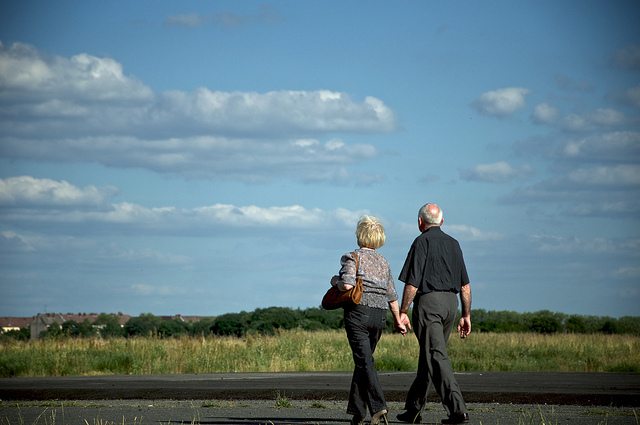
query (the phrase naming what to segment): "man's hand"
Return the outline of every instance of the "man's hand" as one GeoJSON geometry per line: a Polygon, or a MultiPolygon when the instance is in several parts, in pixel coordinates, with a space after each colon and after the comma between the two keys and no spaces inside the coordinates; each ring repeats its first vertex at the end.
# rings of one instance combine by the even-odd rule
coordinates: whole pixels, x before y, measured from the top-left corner
{"type": "Polygon", "coordinates": [[[460,335],[460,338],[466,338],[471,332],[471,318],[469,317],[462,317],[459,322],[457,329],[460,335]]]}
{"type": "Polygon", "coordinates": [[[405,327],[405,331],[404,334],[406,334],[408,330],[412,330],[410,320],[407,314],[405,313],[400,313],[400,325],[401,325],[405,327]]]}

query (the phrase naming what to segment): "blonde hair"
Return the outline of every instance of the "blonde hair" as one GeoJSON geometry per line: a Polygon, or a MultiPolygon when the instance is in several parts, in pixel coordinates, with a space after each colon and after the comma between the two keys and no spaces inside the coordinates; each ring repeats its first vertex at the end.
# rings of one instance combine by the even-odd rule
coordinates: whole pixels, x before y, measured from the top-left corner
{"type": "Polygon", "coordinates": [[[359,246],[374,249],[376,249],[384,245],[386,239],[384,227],[376,217],[366,215],[361,217],[357,224],[356,233],[357,242],[359,246]]]}

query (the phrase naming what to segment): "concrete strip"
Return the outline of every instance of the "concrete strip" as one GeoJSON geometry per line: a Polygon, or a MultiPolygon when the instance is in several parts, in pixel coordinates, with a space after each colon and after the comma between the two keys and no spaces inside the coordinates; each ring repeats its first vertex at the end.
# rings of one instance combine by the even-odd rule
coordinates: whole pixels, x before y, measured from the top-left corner
{"type": "MultiPolygon", "coordinates": [[[[195,399],[246,400],[272,399],[277,395],[298,400],[343,400],[347,398],[351,373],[223,373],[195,375],[112,376],[23,378],[0,378],[0,400],[95,400],[158,399],[191,400],[195,399]]],[[[456,374],[466,400],[470,402],[492,403],[520,403],[610,406],[640,406],[640,374],[615,373],[468,373],[456,374]]],[[[403,401],[415,373],[380,373],[380,379],[388,401],[403,401]]],[[[436,395],[431,393],[429,401],[437,401],[436,395]]]]}

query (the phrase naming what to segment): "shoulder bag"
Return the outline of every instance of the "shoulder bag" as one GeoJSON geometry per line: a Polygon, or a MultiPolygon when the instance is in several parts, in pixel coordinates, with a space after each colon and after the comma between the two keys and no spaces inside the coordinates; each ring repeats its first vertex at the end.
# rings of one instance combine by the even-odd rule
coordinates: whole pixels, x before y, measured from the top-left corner
{"type": "Polygon", "coordinates": [[[357,253],[353,252],[353,255],[355,259],[356,269],[355,273],[356,277],[355,285],[350,289],[342,292],[336,285],[332,285],[323,297],[321,305],[323,309],[332,310],[344,307],[353,304],[359,304],[361,300],[363,291],[363,286],[362,277],[358,276],[359,258],[357,253]]]}

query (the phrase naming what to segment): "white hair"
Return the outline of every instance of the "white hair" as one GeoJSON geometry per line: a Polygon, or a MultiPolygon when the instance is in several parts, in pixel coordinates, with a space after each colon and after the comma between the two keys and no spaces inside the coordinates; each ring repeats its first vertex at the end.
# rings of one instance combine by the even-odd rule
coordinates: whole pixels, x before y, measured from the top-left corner
{"type": "Polygon", "coordinates": [[[425,224],[432,225],[441,225],[443,217],[443,212],[437,204],[427,203],[419,210],[419,216],[425,224]]]}

